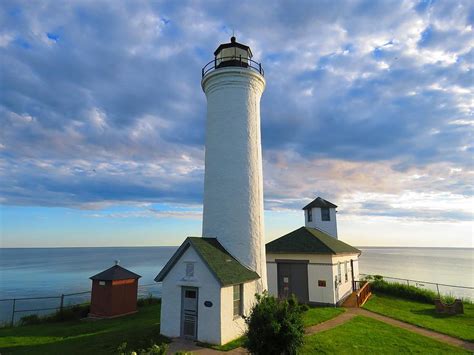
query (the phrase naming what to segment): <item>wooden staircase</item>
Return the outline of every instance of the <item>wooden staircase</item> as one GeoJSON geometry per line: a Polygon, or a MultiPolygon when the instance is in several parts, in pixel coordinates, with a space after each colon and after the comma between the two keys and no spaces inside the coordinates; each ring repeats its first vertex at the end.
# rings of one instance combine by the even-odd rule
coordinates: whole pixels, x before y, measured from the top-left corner
{"type": "Polygon", "coordinates": [[[370,283],[366,281],[359,282],[359,281],[355,281],[356,285],[358,282],[361,287],[353,292],[345,301],[342,305],[343,307],[354,308],[358,308],[363,306],[370,297],[372,294],[371,295],[370,283]]]}

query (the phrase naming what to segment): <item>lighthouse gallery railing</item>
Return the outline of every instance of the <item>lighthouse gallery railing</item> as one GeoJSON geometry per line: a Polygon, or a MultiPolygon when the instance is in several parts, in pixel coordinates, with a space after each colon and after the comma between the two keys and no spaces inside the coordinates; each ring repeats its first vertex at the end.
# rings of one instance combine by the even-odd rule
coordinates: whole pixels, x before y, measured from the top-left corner
{"type": "Polygon", "coordinates": [[[261,64],[249,58],[243,58],[240,56],[230,56],[224,57],[216,58],[205,65],[202,69],[202,78],[208,73],[217,69],[231,67],[239,67],[246,68],[257,71],[264,77],[264,70],[261,64]],[[229,62],[233,64],[225,65],[226,62],[229,62]]]}

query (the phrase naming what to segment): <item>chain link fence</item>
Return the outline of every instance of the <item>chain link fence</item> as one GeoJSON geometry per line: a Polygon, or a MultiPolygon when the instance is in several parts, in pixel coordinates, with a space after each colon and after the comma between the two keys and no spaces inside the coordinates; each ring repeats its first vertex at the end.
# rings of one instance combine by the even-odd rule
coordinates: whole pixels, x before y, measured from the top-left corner
{"type": "Polygon", "coordinates": [[[400,278],[382,275],[366,274],[358,274],[363,278],[369,276],[382,276],[384,280],[388,282],[399,283],[426,289],[436,292],[438,295],[438,297],[443,296],[452,296],[456,298],[460,298],[467,299],[474,301],[474,287],[468,286],[464,286],[447,284],[425,281],[400,278]]]}

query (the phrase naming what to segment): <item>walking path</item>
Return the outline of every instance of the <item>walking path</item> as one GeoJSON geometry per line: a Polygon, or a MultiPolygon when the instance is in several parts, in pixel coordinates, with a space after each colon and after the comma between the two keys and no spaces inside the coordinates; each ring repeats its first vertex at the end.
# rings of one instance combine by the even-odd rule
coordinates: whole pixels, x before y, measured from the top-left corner
{"type": "MultiPolygon", "coordinates": [[[[319,324],[306,328],[305,333],[309,335],[334,328],[345,323],[357,315],[363,316],[377,320],[433,339],[444,343],[463,348],[474,353],[474,344],[463,340],[413,325],[360,308],[346,308],[345,312],[329,320],[319,324]]],[[[222,354],[236,355],[247,354],[246,350],[242,348],[238,348],[230,351],[224,352],[197,346],[193,341],[178,339],[174,339],[169,348],[168,353],[173,354],[178,351],[189,351],[195,354],[205,355],[222,354]]]]}
{"type": "Polygon", "coordinates": [[[466,341],[447,335],[423,328],[407,323],[385,316],[360,308],[351,308],[347,309],[345,313],[350,313],[355,315],[359,315],[375,319],[380,321],[397,327],[402,328],[421,335],[437,340],[441,342],[456,346],[461,347],[474,353],[474,343],[466,341]]]}

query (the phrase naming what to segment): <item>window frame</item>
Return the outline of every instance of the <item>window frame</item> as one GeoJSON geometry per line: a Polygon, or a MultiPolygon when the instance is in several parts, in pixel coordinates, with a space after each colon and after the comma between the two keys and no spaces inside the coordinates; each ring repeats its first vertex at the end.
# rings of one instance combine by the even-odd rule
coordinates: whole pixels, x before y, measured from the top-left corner
{"type": "Polygon", "coordinates": [[[321,207],[321,220],[324,221],[331,221],[330,212],[330,208],[326,207],[321,207]]]}
{"type": "Polygon", "coordinates": [[[185,262],[185,277],[188,278],[193,278],[195,274],[195,267],[194,262],[185,262]],[[190,275],[189,276],[188,271],[192,271],[192,274],[190,275]]]}
{"type": "Polygon", "coordinates": [[[307,220],[308,222],[312,222],[313,218],[312,217],[312,208],[308,208],[310,209],[307,209],[307,220]]]}
{"type": "Polygon", "coordinates": [[[345,261],[344,267],[345,275],[345,282],[348,282],[348,261],[345,261]]]}
{"type": "Polygon", "coordinates": [[[233,293],[232,291],[233,297],[233,315],[234,319],[238,318],[243,316],[243,284],[236,284],[238,285],[233,285],[233,293]],[[239,298],[236,298],[236,290],[238,287],[238,294],[239,298]],[[236,302],[238,302],[238,310],[236,313],[236,302]]]}
{"type": "Polygon", "coordinates": [[[338,262],[337,269],[337,278],[338,284],[341,284],[342,282],[342,273],[341,262],[338,262]]]}

